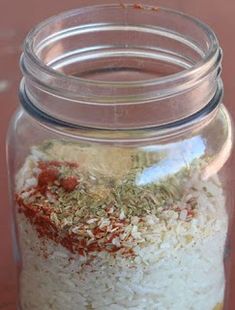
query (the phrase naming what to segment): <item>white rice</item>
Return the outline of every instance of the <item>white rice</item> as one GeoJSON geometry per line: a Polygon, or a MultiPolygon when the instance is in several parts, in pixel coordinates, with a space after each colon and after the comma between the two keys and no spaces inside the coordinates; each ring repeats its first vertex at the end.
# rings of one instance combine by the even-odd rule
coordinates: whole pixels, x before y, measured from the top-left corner
{"type": "MultiPolygon", "coordinates": [[[[225,284],[224,265],[223,260],[228,224],[228,219],[226,211],[225,201],[218,177],[206,181],[196,179],[193,183],[193,196],[197,195],[198,213],[196,217],[190,221],[185,221],[186,213],[182,211],[179,219],[170,211],[166,211],[159,220],[153,216],[146,216],[146,223],[147,231],[141,235],[135,228],[132,232],[136,239],[141,238],[148,242],[141,246],[141,241],[134,249],[136,256],[135,258],[116,257],[104,252],[97,253],[94,259],[73,254],[60,245],[48,239],[39,238],[35,229],[22,213],[17,215],[20,243],[23,265],[20,279],[21,283],[21,304],[22,310],[92,310],[122,310],[126,309],[143,310],[214,310],[219,304],[223,304],[225,284]]],[[[33,155],[27,161],[17,177],[17,189],[27,188],[29,184],[34,184],[32,177],[32,171],[35,167],[33,155]]]]}

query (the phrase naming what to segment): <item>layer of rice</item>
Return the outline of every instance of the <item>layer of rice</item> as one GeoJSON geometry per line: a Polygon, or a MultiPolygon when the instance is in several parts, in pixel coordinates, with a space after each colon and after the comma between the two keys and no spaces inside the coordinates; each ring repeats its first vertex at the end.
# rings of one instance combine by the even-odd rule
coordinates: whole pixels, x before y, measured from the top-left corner
{"type": "MultiPolygon", "coordinates": [[[[203,181],[198,178],[192,181],[193,185],[193,195],[197,191],[198,215],[190,222],[180,221],[173,217],[171,213],[165,215],[164,219],[157,222],[155,218],[150,217],[149,244],[144,247],[138,246],[134,249],[136,255],[135,258],[115,257],[107,253],[97,253],[93,261],[88,257],[73,255],[66,249],[52,241],[45,238],[39,238],[35,229],[23,214],[18,214],[17,218],[23,266],[21,274],[21,304],[22,310],[35,309],[52,310],[70,310],[74,309],[83,310],[109,310],[129,309],[142,310],[212,310],[223,303],[225,282],[223,258],[227,232],[228,221],[223,193],[218,178],[214,177],[208,181],[203,181]]],[[[33,184],[32,171],[35,161],[39,159],[36,153],[29,157],[17,177],[17,191],[33,184]]],[[[189,188],[192,184],[188,184],[189,188]]]]}

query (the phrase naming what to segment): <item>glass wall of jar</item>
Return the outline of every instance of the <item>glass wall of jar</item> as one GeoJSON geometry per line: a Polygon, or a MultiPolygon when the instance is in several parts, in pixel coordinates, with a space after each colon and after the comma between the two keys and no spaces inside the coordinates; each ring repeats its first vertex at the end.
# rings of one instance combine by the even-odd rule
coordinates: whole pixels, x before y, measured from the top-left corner
{"type": "Polygon", "coordinates": [[[85,7],[56,16],[38,25],[26,38],[21,64],[24,77],[20,89],[21,106],[12,119],[8,137],[8,158],[15,223],[19,269],[19,306],[21,310],[73,310],[137,309],[160,310],[213,310],[226,309],[226,294],[230,285],[225,267],[229,264],[228,247],[233,210],[231,159],[233,136],[231,120],[228,112],[222,103],[223,87],[220,76],[221,68],[221,52],[216,36],[210,28],[197,20],[178,12],[144,5],[116,5],[85,7]]]}

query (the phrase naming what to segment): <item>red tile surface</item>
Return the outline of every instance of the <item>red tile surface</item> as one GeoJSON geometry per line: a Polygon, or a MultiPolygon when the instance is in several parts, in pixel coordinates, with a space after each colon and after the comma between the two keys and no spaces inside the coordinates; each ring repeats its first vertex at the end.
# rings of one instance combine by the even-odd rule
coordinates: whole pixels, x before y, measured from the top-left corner
{"type": "MultiPolygon", "coordinates": [[[[93,0],[71,0],[61,1],[55,0],[45,1],[19,0],[21,1],[7,0],[0,0],[0,89],[4,87],[7,89],[0,91],[0,104],[1,104],[0,117],[0,224],[0,310],[15,310],[15,293],[16,289],[15,280],[15,270],[12,252],[11,227],[10,222],[10,210],[7,199],[7,184],[5,164],[5,136],[10,117],[17,105],[17,86],[19,82],[20,74],[18,66],[18,62],[21,49],[21,44],[26,33],[32,26],[44,18],[64,10],[74,8],[84,3],[97,3],[105,1],[93,0]]],[[[222,46],[224,50],[224,64],[225,102],[235,117],[235,107],[233,104],[233,98],[235,98],[235,68],[234,64],[235,52],[235,0],[198,0],[194,1],[184,0],[163,0],[161,1],[148,1],[149,3],[167,6],[181,10],[191,14],[197,16],[212,26],[219,37],[222,46]]],[[[234,259],[232,277],[232,293],[235,288],[235,261],[234,259]]],[[[235,310],[235,300],[230,299],[230,303],[227,310],[235,310]]],[[[115,1],[107,0],[106,2],[110,3],[115,1]]],[[[142,1],[131,1],[135,3],[139,3],[142,1]]],[[[124,0],[121,2],[132,2],[124,0]]]]}

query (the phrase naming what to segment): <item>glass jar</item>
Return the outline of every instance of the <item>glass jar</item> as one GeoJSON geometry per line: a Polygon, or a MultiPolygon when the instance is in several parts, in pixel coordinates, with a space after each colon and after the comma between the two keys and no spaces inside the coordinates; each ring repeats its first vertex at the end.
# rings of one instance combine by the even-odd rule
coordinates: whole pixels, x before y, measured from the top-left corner
{"type": "Polygon", "coordinates": [[[224,310],[228,289],[229,241],[233,204],[231,158],[233,139],[231,119],[222,101],[223,88],[220,76],[222,53],[215,35],[211,29],[196,19],[171,10],[143,5],[113,4],[80,8],[54,17],[40,24],[27,36],[20,64],[24,75],[20,89],[21,105],[12,120],[8,137],[8,160],[16,227],[17,253],[19,268],[19,306],[21,310],[84,310],[117,310],[121,309],[150,310],[224,310]]]}

